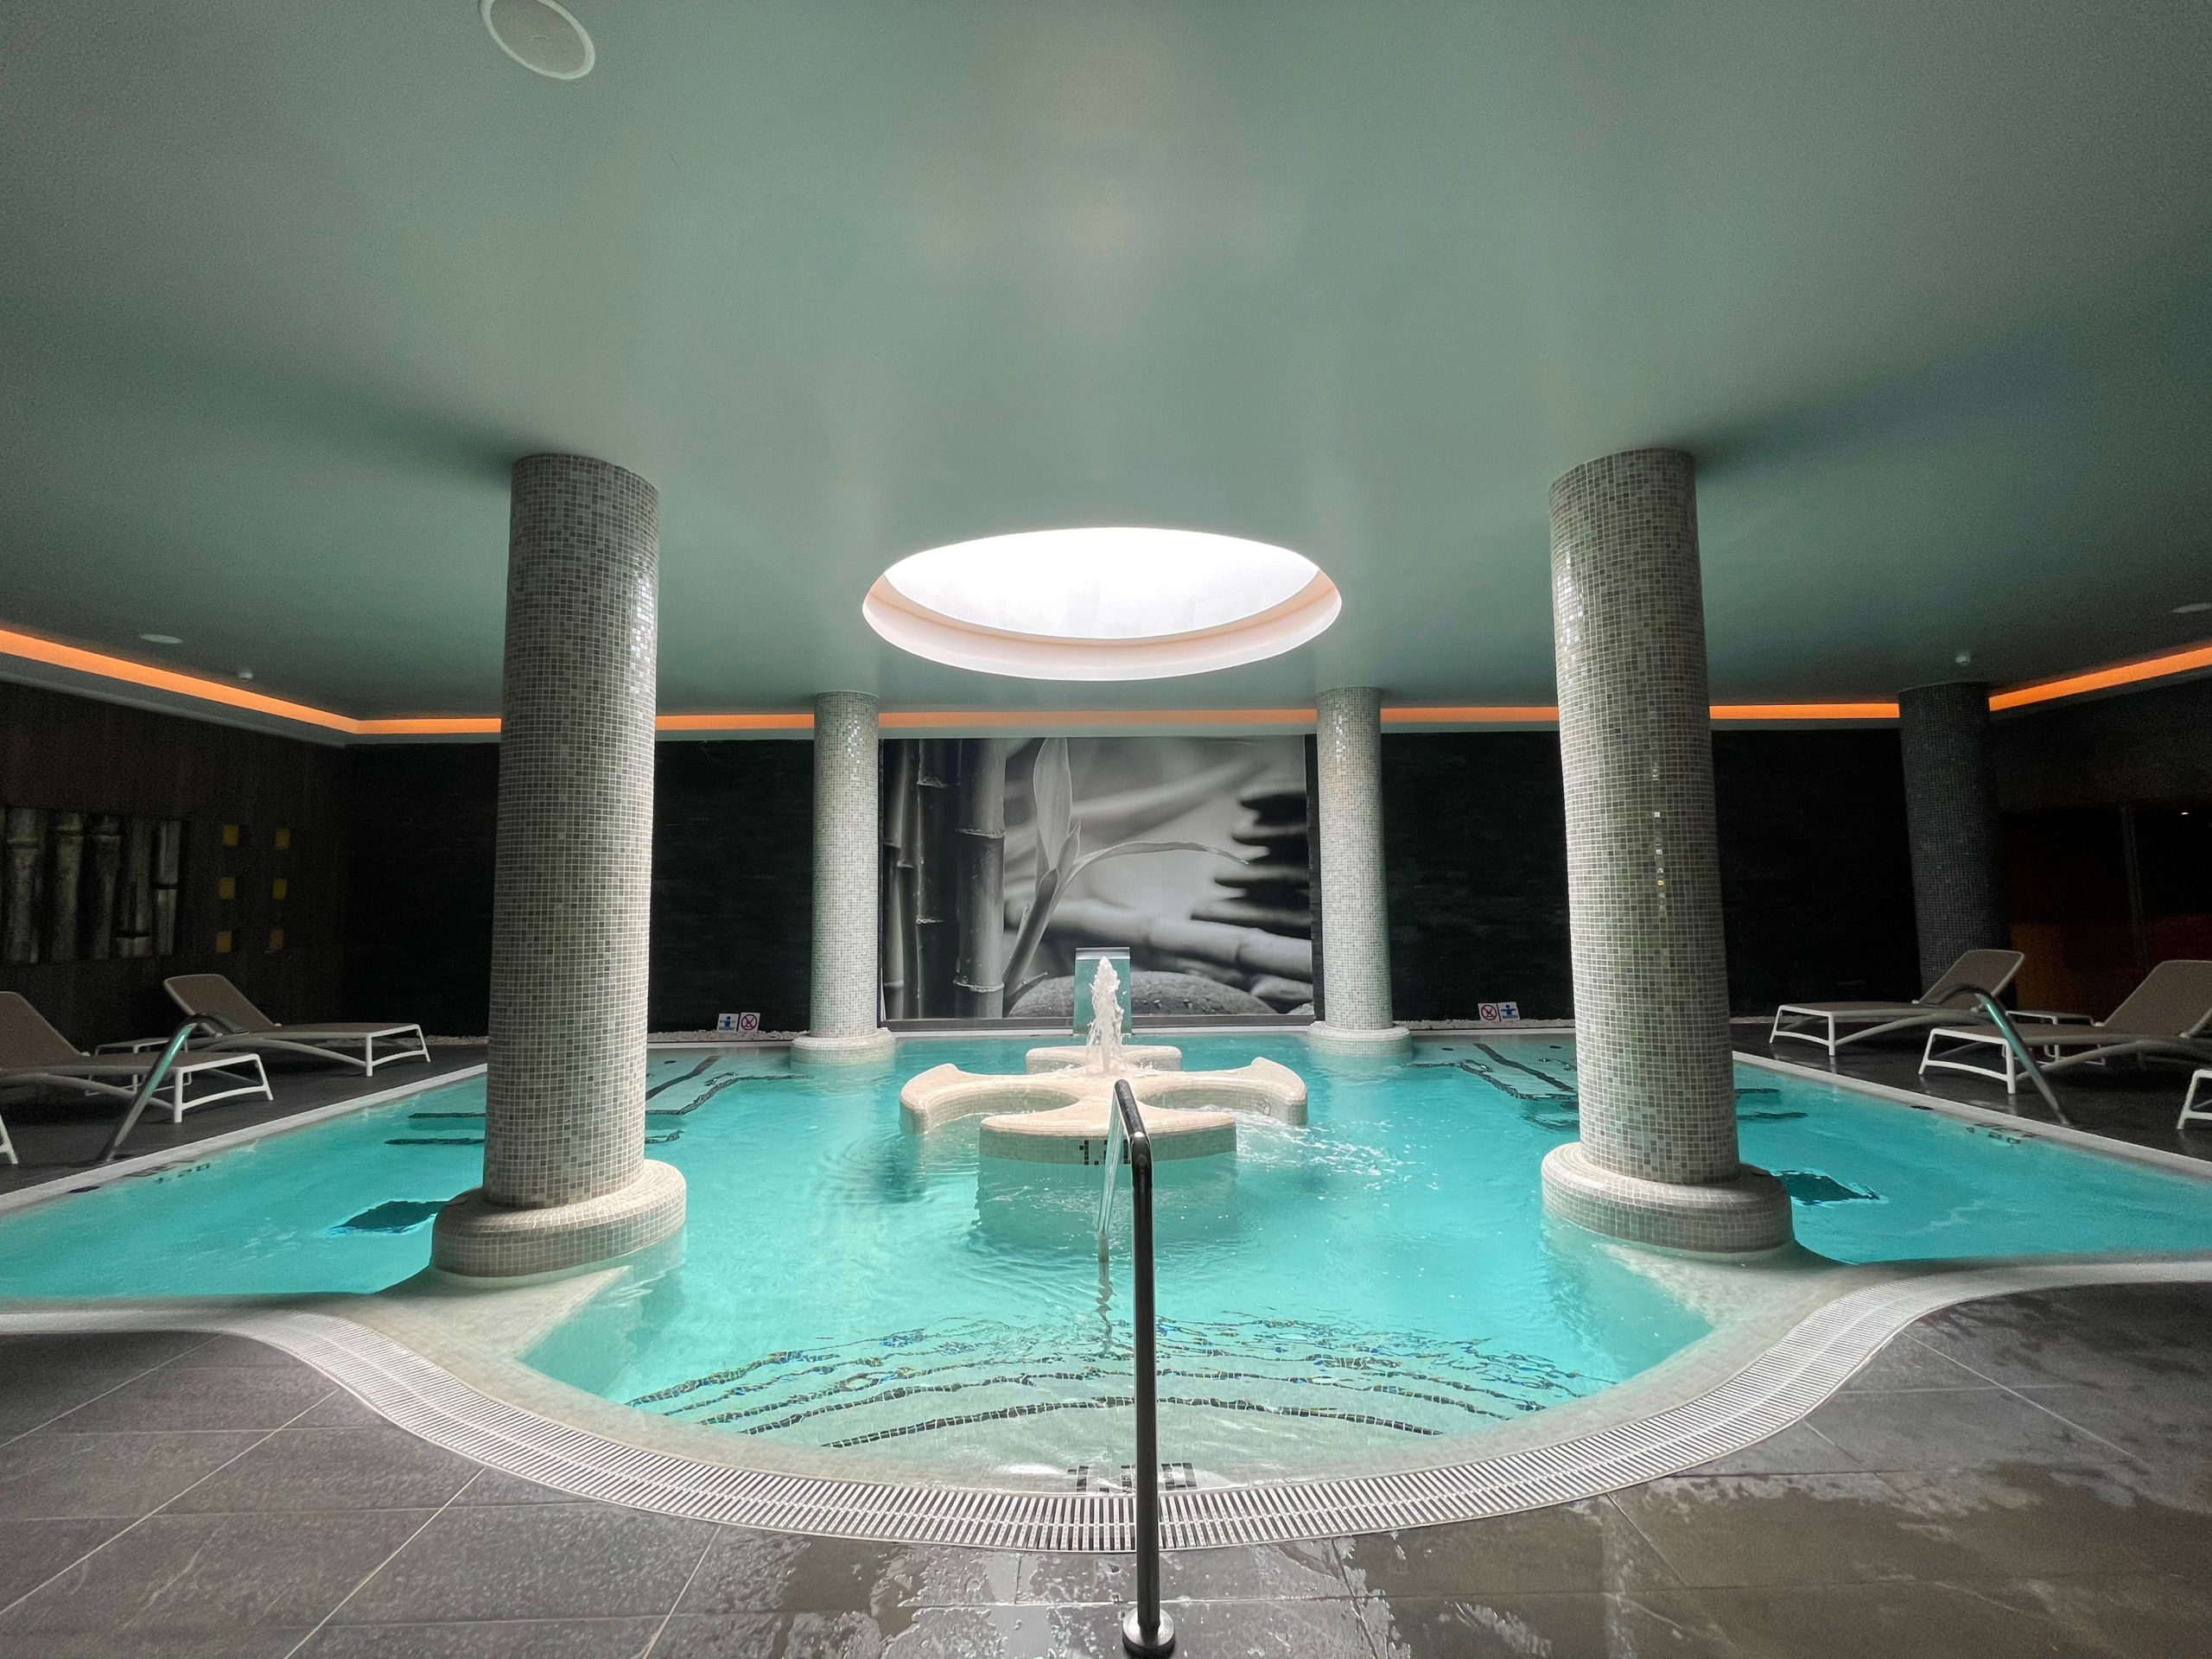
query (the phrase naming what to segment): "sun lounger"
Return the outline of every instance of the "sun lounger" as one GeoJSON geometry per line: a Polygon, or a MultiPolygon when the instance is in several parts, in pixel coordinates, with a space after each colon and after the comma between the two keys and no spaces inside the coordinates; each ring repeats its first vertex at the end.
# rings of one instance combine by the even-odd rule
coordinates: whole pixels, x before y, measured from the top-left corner
{"type": "Polygon", "coordinates": [[[1990,949],[1967,950],[1922,996],[1909,1001],[1848,1001],[1780,1005],[1769,1042],[1787,1039],[1807,1041],[1823,1047],[1833,1057],[1840,1047],[1891,1032],[1953,1020],[1972,1010],[1971,990],[1979,989],[1996,996],[2009,984],[2024,963],[2024,954],[2016,950],[1990,949]],[[1864,1028],[1839,1033],[1842,1026],[1864,1028]]]}
{"type": "MultiPolygon", "coordinates": [[[[2160,1056],[2203,1062],[2212,1059],[2212,1038],[2203,1034],[2212,1018],[2212,961],[2177,959],[2158,963],[2104,1023],[2022,1033],[2024,1041],[2044,1057],[2039,1063],[2045,1072],[2126,1055],[2160,1056]]],[[[1969,1072],[2004,1081],[2009,1093],[2016,1091],[2022,1071],[2002,1035],[1991,1025],[1939,1026],[1929,1033],[1920,1070],[1942,1069],[1969,1072]],[[1995,1049],[2001,1058],[2001,1070],[1962,1057],[1984,1048],[1995,1049]]]]}
{"type": "MultiPolygon", "coordinates": [[[[157,1053],[138,1052],[88,1055],[76,1049],[18,993],[0,991],[0,1085],[48,1084],[130,1102],[160,1058],[157,1053]]],[[[274,1098],[257,1053],[188,1051],[178,1055],[163,1080],[163,1092],[154,1103],[168,1109],[172,1123],[181,1122],[185,1111],[245,1094],[274,1098]]],[[[13,1145],[0,1128],[0,1141],[10,1163],[16,1162],[13,1145]]],[[[158,1047],[168,1039],[153,1039],[158,1047]]]]}
{"type": "Polygon", "coordinates": [[[175,976],[163,982],[169,995],[188,1014],[213,1017],[235,1028],[230,1034],[194,1044],[194,1051],[280,1050],[343,1061],[372,1076],[378,1065],[406,1059],[430,1060],[420,1026],[397,1022],[340,1022],[284,1026],[269,1019],[224,976],[214,974],[175,976]],[[388,1052],[378,1053],[379,1040],[387,1043],[388,1052]]]}

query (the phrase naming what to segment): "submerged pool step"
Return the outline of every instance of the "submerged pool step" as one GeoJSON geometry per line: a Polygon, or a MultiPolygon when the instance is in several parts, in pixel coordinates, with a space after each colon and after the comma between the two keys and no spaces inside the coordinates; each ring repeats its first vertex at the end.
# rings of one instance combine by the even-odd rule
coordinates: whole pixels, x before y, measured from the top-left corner
{"type": "MultiPolygon", "coordinates": [[[[841,1449],[949,1437],[988,1438],[990,1426],[1033,1422],[1039,1440],[1079,1451],[1124,1430],[1103,1421],[1096,1429],[1060,1426],[1129,1409],[1131,1368],[1127,1327],[1058,1330],[973,1320],[949,1328],[781,1353],[685,1380],[633,1398],[632,1405],[734,1432],[841,1449]]],[[[1289,1422],[1360,1443],[1414,1440],[1465,1432],[1587,1393],[1601,1382],[1500,1347],[1306,1322],[1259,1320],[1163,1325],[1159,1343],[1162,1414],[1205,1416],[1216,1439],[1255,1438],[1279,1436],[1289,1422]]]]}

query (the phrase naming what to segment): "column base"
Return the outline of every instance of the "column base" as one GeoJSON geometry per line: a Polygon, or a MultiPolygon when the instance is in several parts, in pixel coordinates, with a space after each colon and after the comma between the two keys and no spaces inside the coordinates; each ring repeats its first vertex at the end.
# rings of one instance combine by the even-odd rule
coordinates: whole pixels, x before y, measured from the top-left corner
{"type": "Polygon", "coordinates": [[[1306,1028],[1306,1038],[1311,1046],[1324,1052],[1354,1057],[1389,1057],[1409,1051],[1413,1041],[1410,1031],[1400,1026],[1357,1031],[1318,1021],[1306,1028]]]}
{"type": "Polygon", "coordinates": [[[1779,1180],[1766,1172],[1745,1164],[1731,1181],[1704,1185],[1652,1181],[1607,1170],[1589,1160],[1580,1142],[1568,1142],[1546,1155],[1541,1172],[1546,1211],[1592,1231],[1633,1243],[1680,1250],[1723,1254],[1752,1254],[1787,1245],[1793,1237],[1789,1197],[1779,1180]]]}
{"type": "Polygon", "coordinates": [[[535,1208],[513,1207],[493,1203],[480,1187],[470,1189],[445,1205],[434,1223],[432,1265],[447,1273],[467,1278],[500,1280],[562,1271],[624,1256],[675,1234],[685,1222],[686,1189],[683,1175],[671,1166],[647,1160],[628,1184],[612,1192],[569,1204],[535,1208]]]}
{"type": "Polygon", "coordinates": [[[875,1032],[849,1036],[827,1036],[805,1033],[792,1039],[790,1058],[795,1066],[856,1066],[879,1064],[891,1059],[895,1048],[895,1037],[887,1028],[878,1028],[875,1032]]]}

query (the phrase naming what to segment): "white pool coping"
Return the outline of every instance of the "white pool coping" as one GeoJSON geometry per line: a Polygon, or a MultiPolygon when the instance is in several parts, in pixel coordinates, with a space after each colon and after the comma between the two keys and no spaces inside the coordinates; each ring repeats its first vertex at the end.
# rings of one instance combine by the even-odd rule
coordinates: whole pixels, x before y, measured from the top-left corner
{"type": "MultiPolygon", "coordinates": [[[[1013,1550],[1128,1552],[1134,1545],[1133,1498],[1128,1493],[1001,1490],[961,1484],[802,1475],[675,1453],[582,1427],[491,1395],[379,1332],[325,1311],[226,1303],[74,1306],[0,1311],[0,1333],[194,1329],[266,1342],[321,1371],[398,1427],[482,1465],[575,1495],[677,1516],[814,1535],[1013,1550]]],[[[1728,1457],[1803,1419],[1902,1330],[1940,1308],[1988,1297],[2088,1284],[2212,1282],[2212,1257],[2177,1261],[2071,1260],[1898,1273],[1828,1300],[1724,1380],[1667,1408],[1469,1460],[1319,1479],[1284,1479],[1174,1489],[1161,1493],[1162,1546],[1191,1549],[1338,1536],[1476,1520],[1588,1498],[1728,1457]]]]}
{"type": "MultiPolygon", "coordinates": [[[[935,1477],[884,1459],[759,1441],[622,1406],[560,1383],[513,1358],[526,1342],[485,1338],[502,1321],[530,1330],[607,1281],[604,1269],[572,1287],[430,1295],[414,1282],[377,1296],[60,1301],[0,1305],[0,1332],[188,1329],[265,1341],[321,1371],[397,1427],[488,1466],[576,1495],[670,1515],[805,1535],[1009,1549],[1126,1552],[1134,1547],[1133,1498],[1127,1493],[982,1485],[935,1477]]],[[[1729,1456],[1803,1419],[1905,1327],[1946,1306],[1993,1296],[2094,1284],[2212,1282],[2212,1255],[2180,1256],[2081,1256],[1827,1268],[1777,1278],[1766,1308],[1716,1331],[1649,1371],[1576,1401],[1429,1447],[1427,1457],[1364,1458],[1289,1478],[1213,1479],[1162,1493],[1163,1544],[1181,1549],[1319,1538],[1475,1520],[1593,1497],[1729,1456]]],[[[2212,1179],[2198,1160],[1739,1052],[1745,1064],[2212,1179]]],[[[0,1198],[0,1213],[478,1076],[480,1065],[110,1166],[65,1188],[58,1182],[0,1198]]],[[[1456,1034],[1516,1035],[1511,1028],[1460,1027],[1456,1034]]]]}

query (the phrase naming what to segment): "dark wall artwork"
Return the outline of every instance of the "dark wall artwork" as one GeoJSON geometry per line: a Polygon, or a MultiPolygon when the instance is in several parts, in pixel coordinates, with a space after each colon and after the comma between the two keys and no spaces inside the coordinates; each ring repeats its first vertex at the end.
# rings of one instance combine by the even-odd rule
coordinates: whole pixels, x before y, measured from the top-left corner
{"type": "MultiPolygon", "coordinates": [[[[810,931],[811,745],[789,741],[664,742],[656,745],[650,1022],[658,1032],[711,1029],[721,1013],[759,1013],[764,1030],[802,1030],[806,1024],[810,931]]],[[[359,1017],[416,1019],[441,1034],[482,1034],[486,1027],[497,808],[498,747],[491,744],[361,746],[353,750],[353,895],[346,957],[346,1004],[359,1017]]]]}
{"type": "MultiPolygon", "coordinates": [[[[1913,925],[1897,737],[1891,730],[1716,733],[1714,762],[1732,1004],[1739,1014],[1768,1010],[1785,998],[1907,995],[1916,989],[1913,925]]],[[[1480,1001],[1517,1001],[1524,1018],[1568,1018],[1573,1007],[1561,781],[1556,735],[1536,732],[1386,736],[1383,744],[1383,784],[1395,1003],[1402,1019],[1471,1018],[1480,1001]]]]}
{"type": "Polygon", "coordinates": [[[222,972],[275,1019],[296,1021],[340,1014],[346,751],[22,685],[0,683],[0,822],[5,844],[0,879],[0,988],[19,992],[79,1046],[169,1031],[181,1016],[160,988],[163,977],[188,972],[222,972]]]}

